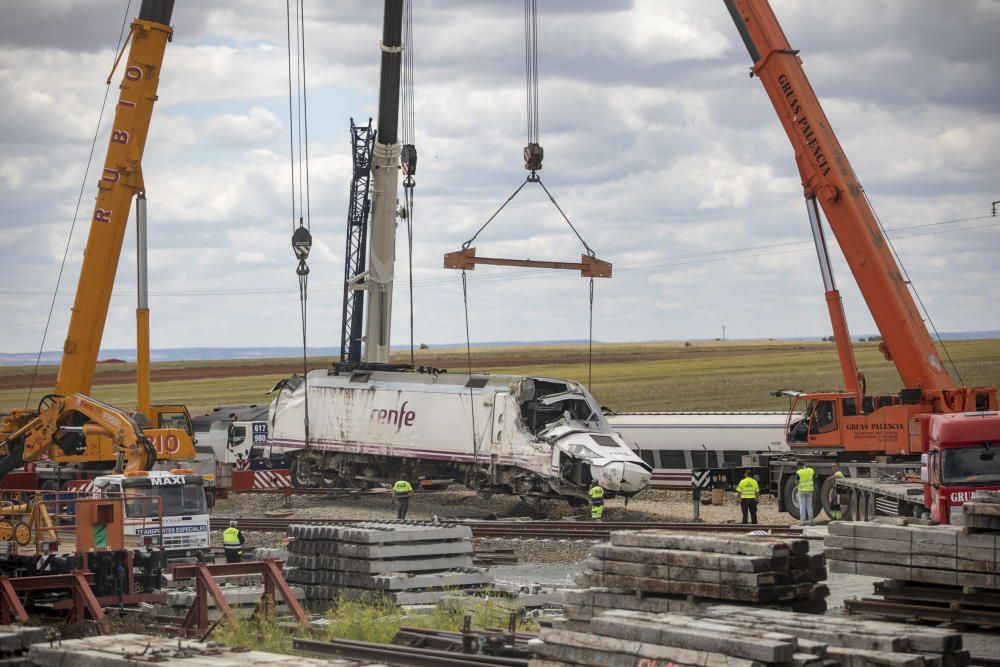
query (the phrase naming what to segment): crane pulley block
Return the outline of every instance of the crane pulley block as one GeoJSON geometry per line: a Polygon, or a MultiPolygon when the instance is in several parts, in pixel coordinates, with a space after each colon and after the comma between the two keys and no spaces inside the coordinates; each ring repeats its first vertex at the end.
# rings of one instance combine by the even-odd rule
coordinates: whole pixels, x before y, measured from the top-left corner
{"type": "Polygon", "coordinates": [[[544,150],[542,146],[537,143],[530,143],[523,149],[523,154],[525,162],[525,169],[534,172],[542,169],[542,161],[544,157],[544,150]]]}
{"type": "Polygon", "coordinates": [[[612,278],[612,264],[589,255],[583,254],[579,263],[571,262],[546,261],[526,259],[522,260],[501,258],[477,257],[475,247],[470,247],[459,251],[448,253],[444,256],[444,268],[463,270],[474,270],[477,263],[481,264],[535,268],[580,270],[581,277],[600,278],[612,278]]]}

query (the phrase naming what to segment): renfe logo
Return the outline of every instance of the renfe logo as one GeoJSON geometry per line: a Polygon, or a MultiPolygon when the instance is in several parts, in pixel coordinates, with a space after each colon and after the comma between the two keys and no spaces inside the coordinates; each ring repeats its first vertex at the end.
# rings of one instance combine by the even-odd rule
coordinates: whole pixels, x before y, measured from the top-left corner
{"type": "Polygon", "coordinates": [[[394,409],[373,409],[371,412],[371,420],[379,424],[387,424],[396,426],[396,432],[399,432],[402,426],[411,426],[415,419],[415,412],[411,410],[406,409],[408,402],[404,402],[398,410],[394,409]]]}

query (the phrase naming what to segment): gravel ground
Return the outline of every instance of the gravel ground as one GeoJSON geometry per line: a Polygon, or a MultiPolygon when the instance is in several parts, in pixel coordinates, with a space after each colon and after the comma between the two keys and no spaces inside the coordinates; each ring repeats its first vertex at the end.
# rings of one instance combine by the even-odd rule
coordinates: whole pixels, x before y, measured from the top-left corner
{"type": "MultiPolygon", "coordinates": [[[[411,497],[408,518],[419,520],[458,518],[482,519],[527,516],[528,510],[518,497],[497,495],[484,499],[471,490],[455,486],[445,491],[417,492],[411,497]]],[[[290,498],[296,516],[308,518],[355,519],[395,519],[390,492],[384,491],[353,497],[327,498],[320,495],[297,494],[290,498]]],[[[643,519],[684,522],[692,519],[692,505],[689,492],[677,490],[648,490],[637,495],[626,505],[624,499],[617,498],[607,501],[604,517],[608,520],[639,520],[643,519]]],[[[276,494],[240,494],[217,502],[213,511],[216,515],[246,517],[261,517],[265,511],[284,509],[284,499],[276,494]]],[[[738,523],[741,518],[739,504],[734,494],[729,494],[720,506],[702,505],[700,511],[703,521],[718,523],[738,523]]],[[[759,508],[760,523],[789,524],[794,522],[789,515],[778,512],[775,498],[762,497],[759,508]]],[[[589,507],[574,508],[563,502],[550,503],[548,515],[549,519],[589,518],[589,507]]]]}

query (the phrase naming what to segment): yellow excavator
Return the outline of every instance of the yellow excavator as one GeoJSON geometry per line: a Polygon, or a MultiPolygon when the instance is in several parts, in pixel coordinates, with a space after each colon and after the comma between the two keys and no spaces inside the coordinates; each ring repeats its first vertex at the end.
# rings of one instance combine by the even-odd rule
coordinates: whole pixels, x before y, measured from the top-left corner
{"type": "Polygon", "coordinates": [[[115,64],[116,69],[128,47],[117,105],[68,330],[54,393],[43,397],[37,409],[16,409],[0,421],[0,478],[23,464],[47,459],[90,469],[124,471],[149,470],[157,460],[195,459],[192,422],[185,406],[151,406],[149,386],[149,323],[145,289],[145,211],[141,161],[157,91],[165,48],[172,35],[170,24],[174,0],[144,0],[115,64]],[[133,415],[89,397],[132,200],[138,195],[140,297],[137,312],[137,363],[138,411],[133,415]]]}

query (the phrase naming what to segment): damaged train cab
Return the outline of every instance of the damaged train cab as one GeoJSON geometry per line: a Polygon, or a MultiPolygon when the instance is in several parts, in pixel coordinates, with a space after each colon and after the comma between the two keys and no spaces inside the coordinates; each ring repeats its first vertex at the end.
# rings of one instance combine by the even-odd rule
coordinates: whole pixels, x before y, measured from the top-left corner
{"type": "Polygon", "coordinates": [[[566,380],[500,375],[439,374],[359,370],[338,375],[332,369],[309,372],[307,383],[298,375],[278,384],[279,395],[271,404],[269,436],[272,455],[286,455],[290,458],[294,485],[358,488],[402,477],[413,480],[450,478],[483,492],[504,493],[530,498],[584,499],[591,480],[597,479],[609,496],[632,496],[650,485],[651,469],[611,429],[596,402],[581,385],[566,380]],[[306,403],[309,415],[309,442],[305,438],[306,403]]]}

